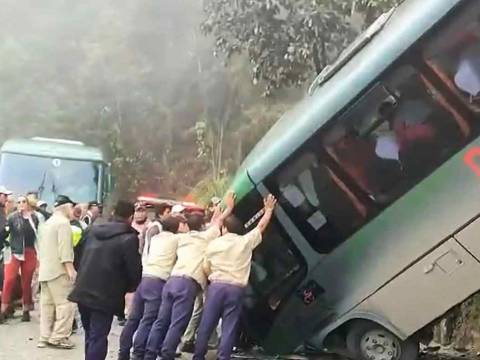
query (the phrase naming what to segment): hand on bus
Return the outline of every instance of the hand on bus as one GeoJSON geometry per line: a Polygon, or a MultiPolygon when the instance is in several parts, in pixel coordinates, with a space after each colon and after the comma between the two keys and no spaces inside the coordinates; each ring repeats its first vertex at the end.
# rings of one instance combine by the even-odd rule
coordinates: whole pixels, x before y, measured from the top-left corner
{"type": "Polygon", "coordinates": [[[265,210],[271,210],[273,211],[277,203],[277,199],[271,194],[269,194],[264,200],[264,204],[265,210]]]}
{"type": "Polygon", "coordinates": [[[225,198],[225,203],[227,207],[228,208],[233,209],[235,205],[235,200],[236,196],[234,192],[229,190],[225,198]]]}

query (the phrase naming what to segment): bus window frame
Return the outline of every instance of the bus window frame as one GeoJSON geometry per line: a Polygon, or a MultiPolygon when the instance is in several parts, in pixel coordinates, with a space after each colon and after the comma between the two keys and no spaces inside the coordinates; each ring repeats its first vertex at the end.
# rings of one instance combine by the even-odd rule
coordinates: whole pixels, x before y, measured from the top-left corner
{"type": "MultiPolygon", "coordinates": [[[[470,123],[456,104],[448,100],[449,93],[440,86],[436,86],[436,78],[432,78],[432,74],[425,68],[426,64],[422,56],[416,56],[418,47],[424,43],[420,38],[417,43],[394,62],[363,91],[347,105],[323,127],[313,134],[302,147],[293,152],[280,167],[273,171],[265,181],[266,187],[271,191],[279,191],[269,177],[278,176],[279,171],[283,170],[286,164],[299,158],[302,153],[315,150],[319,161],[323,163],[332,173],[333,177],[337,179],[336,183],[342,191],[347,190],[346,194],[357,212],[360,207],[366,209],[366,220],[361,226],[329,252],[324,254],[318,252],[306,238],[304,233],[299,231],[312,249],[320,255],[327,256],[348,240],[357,232],[370,223],[379,215],[395,203],[402,196],[407,194],[418,185],[418,182],[411,186],[405,191],[403,188],[398,190],[401,194],[393,194],[394,200],[385,204],[375,201],[363,188],[343,167],[341,163],[328,150],[323,141],[323,136],[344,118],[375,86],[383,86],[389,93],[393,93],[384,80],[390,74],[403,66],[411,66],[425,85],[425,89],[429,94],[437,107],[449,114],[452,124],[456,124],[458,131],[462,134],[465,144],[472,134],[470,123]]],[[[430,172],[435,172],[437,168],[443,166],[443,163],[430,172]]]]}

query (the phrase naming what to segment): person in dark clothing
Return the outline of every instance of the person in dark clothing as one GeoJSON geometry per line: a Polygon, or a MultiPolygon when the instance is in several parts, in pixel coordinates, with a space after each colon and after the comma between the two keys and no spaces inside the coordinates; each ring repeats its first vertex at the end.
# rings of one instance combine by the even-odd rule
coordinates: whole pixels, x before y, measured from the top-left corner
{"type": "Polygon", "coordinates": [[[0,295],[3,288],[4,267],[3,262],[3,250],[7,236],[7,228],[6,209],[5,207],[8,200],[8,196],[12,194],[12,192],[8,190],[3,186],[0,186],[0,295]]]}
{"type": "Polygon", "coordinates": [[[78,304],[82,322],[85,332],[85,360],[100,360],[106,358],[108,347],[108,337],[114,316],[123,313],[125,305],[124,299],[126,293],[135,291],[141,280],[142,272],[141,258],[138,250],[139,244],[138,233],[131,227],[134,211],[134,204],[120,200],[115,208],[113,220],[103,224],[95,225],[87,230],[84,236],[85,240],[80,255],[77,281],[73,291],[69,296],[69,300],[78,304]]]}

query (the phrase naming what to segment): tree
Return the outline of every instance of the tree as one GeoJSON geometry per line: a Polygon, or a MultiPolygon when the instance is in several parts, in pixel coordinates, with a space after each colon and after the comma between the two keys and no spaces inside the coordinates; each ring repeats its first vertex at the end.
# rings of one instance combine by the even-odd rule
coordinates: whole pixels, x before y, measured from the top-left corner
{"type": "Polygon", "coordinates": [[[353,39],[358,32],[373,21],[379,13],[395,4],[400,0],[216,0],[206,0],[204,8],[205,18],[201,27],[204,34],[211,35],[215,38],[214,54],[222,57],[227,62],[234,54],[245,53],[249,58],[251,65],[252,80],[254,84],[261,83],[265,86],[264,95],[270,95],[273,90],[284,87],[301,86],[335,59],[339,54],[353,39]]]}

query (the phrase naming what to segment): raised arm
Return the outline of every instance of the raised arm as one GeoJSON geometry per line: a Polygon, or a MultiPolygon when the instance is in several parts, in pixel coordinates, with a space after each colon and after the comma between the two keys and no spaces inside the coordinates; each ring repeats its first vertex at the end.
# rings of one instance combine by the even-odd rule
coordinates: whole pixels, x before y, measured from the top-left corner
{"type": "Polygon", "coordinates": [[[229,191],[226,196],[225,201],[226,207],[224,211],[220,213],[220,209],[218,206],[215,210],[214,214],[212,218],[211,223],[212,226],[216,226],[220,228],[223,224],[224,220],[229,216],[230,216],[234,208],[235,204],[235,194],[233,191],[229,191]]]}
{"type": "Polygon", "coordinates": [[[257,225],[257,229],[263,234],[264,233],[272,218],[273,212],[277,202],[277,200],[273,195],[269,194],[264,200],[264,212],[263,217],[262,217],[257,225]]]}

